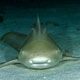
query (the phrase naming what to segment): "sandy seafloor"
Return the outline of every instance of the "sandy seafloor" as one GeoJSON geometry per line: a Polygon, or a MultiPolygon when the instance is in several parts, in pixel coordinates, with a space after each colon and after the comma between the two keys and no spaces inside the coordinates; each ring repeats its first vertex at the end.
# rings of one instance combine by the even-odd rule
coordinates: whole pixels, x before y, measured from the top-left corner
{"type": "MultiPolygon", "coordinates": [[[[30,31],[33,26],[34,23],[36,23],[36,15],[38,11],[39,13],[41,22],[43,22],[43,26],[47,28],[48,30],[48,32],[54,39],[61,48],[64,54],[65,50],[66,50],[70,52],[70,56],[73,56],[80,57],[80,7],[78,6],[70,7],[72,6],[63,8],[62,7],[42,9],[27,9],[10,7],[3,8],[4,12],[5,12],[4,14],[0,13],[0,15],[2,15],[4,19],[3,23],[0,23],[0,37],[7,32],[18,32],[22,33],[29,34],[30,31]],[[53,22],[53,24],[45,25],[46,21],[53,22]],[[60,24],[58,25],[54,25],[55,23],[60,24]]],[[[69,61],[71,62],[66,62],[63,64],[57,66],[53,68],[42,70],[34,70],[26,68],[21,65],[12,65],[6,66],[0,69],[0,80],[80,80],[80,61],[69,61]]],[[[7,61],[14,59],[18,54],[18,52],[10,46],[0,41],[0,62],[4,62],[7,61]]]]}

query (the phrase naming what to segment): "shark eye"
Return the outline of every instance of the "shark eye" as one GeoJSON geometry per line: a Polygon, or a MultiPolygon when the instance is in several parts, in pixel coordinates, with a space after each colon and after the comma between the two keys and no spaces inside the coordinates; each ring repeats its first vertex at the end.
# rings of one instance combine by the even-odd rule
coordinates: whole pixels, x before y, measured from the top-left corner
{"type": "Polygon", "coordinates": [[[23,51],[20,53],[23,55],[26,53],[23,51]]]}
{"type": "Polygon", "coordinates": [[[20,54],[21,58],[23,55],[23,57],[26,56],[25,53],[25,51],[21,51],[20,54]]]}
{"type": "Polygon", "coordinates": [[[56,51],[56,54],[61,52],[60,51],[58,48],[56,51]]]}

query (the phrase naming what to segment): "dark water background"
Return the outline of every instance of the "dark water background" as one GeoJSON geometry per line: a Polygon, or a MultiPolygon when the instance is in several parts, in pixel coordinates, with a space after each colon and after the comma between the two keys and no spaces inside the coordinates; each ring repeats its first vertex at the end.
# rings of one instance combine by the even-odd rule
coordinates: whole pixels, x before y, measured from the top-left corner
{"type": "Polygon", "coordinates": [[[76,6],[80,4],[80,0],[0,0],[0,6],[7,6],[5,5],[10,6],[20,7],[29,8],[51,8],[65,6],[66,6],[70,5],[68,6],[72,5],[76,6]]]}

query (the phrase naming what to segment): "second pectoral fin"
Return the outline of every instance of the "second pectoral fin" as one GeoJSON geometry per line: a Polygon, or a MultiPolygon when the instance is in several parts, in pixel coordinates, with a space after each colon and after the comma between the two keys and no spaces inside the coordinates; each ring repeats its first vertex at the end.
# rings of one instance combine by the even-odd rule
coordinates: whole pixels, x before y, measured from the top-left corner
{"type": "Polygon", "coordinates": [[[76,57],[68,56],[64,56],[63,59],[63,61],[75,61],[80,60],[80,57],[76,57]]]}
{"type": "Polygon", "coordinates": [[[14,64],[19,64],[19,63],[18,59],[13,59],[15,60],[7,61],[9,62],[0,63],[0,68],[2,68],[9,65],[14,64]]]}
{"type": "Polygon", "coordinates": [[[20,33],[16,32],[9,32],[5,34],[1,37],[1,41],[5,42],[14,48],[18,51],[20,51],[20,49],[24,43],[27,37],[27,35],[25,34],[20,33]]]}

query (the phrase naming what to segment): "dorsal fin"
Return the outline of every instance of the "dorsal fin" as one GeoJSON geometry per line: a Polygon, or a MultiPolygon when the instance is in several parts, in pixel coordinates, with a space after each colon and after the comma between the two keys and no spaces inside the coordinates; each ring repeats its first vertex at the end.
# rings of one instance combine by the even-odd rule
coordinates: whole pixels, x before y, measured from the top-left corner
{"type": "Polygon", "coordinates": [[[37,16],[37,27],[40,34],[41,28],[41,26],[39,16],[37,16]]]}
{"type": "Polygon", "coordinates": [[[41,26],[39,18],[39,16],[37,16],[36,27],[35,25],[33,29],[32,27],[32,30],[29,35],[28,39],[32,38],[31,39],[31,40],[37,38],[35,39],[40,39],[47,38],[47,32],[46,28],[43,28],[43,26],[41,26]]]}
{"type": "Polygon", "coordinates": [[[43,31],[42,27],[41,26],[39,16],[37,14],[37,21],[35,29],[37,34],[40,35],[43,31]]]}

